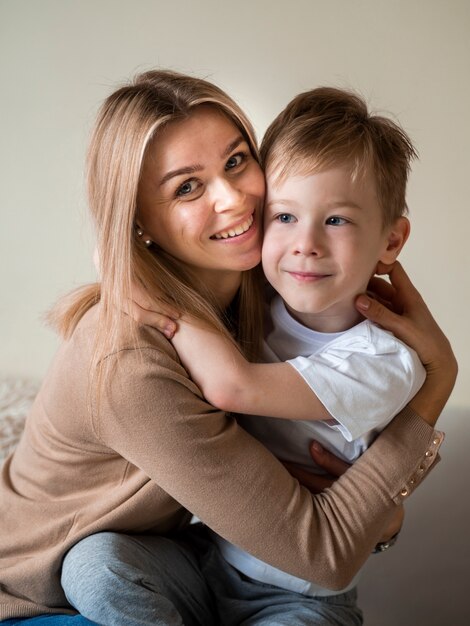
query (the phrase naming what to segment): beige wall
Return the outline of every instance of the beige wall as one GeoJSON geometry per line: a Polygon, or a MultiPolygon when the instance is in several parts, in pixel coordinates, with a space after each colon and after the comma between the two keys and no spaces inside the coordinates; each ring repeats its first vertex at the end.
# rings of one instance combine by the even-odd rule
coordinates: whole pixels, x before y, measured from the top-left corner
{"type": "Polygon", "coordinates": [[[259,0],[234,2],[217,1],[99,0],[0,0],[0,68],[2,77],[0,159],[0,266],[2,293],[0,304],[0,373],[42,376],[57,344],[53,334],[42,326],[41,315],[59,294],[93,277],[91,258],[93,239],[87,223],[82,181],[82,166],[87,134],[97,106],[114,85],[134,72],[157,65],[195,73],[213,79],[237,98],[254,120],[260,137],[272,118],[295,93],[319,84],[353,87],[361,91],[375,108],[395,113],[416,142],[422,158],[414,169],[409,192],[413,233],[402,259],[454,345],[460,364],[460,378],[450,403],[470,406],[470,333],[467,321],[470,298],[467,260],[470,225],[468,192],[470,131],[468,104],[470,100],[470,3],[464,0],[420,1],[259,0]]]}

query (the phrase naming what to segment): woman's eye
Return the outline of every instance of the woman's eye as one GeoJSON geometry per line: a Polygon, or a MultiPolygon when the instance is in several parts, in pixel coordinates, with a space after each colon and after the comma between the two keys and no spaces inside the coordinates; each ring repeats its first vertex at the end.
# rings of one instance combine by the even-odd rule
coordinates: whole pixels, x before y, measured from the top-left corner
{"type": "Polygon", "coordinates": [[[243,153],[239,153],[230,157],[226,163],[225,167],[227,170],[235,168],[241,164],[245,159],[246,155],[243,153]]]}
{"type": "Polygon", "coordinates": [[[335,216],[328,218],[326,222],[329,225],[338,226],[343,225],[349,223],[347,222],[349,221],[344,218],[336,216],[335,216]]]}
{"type": "Polygon", "coordinates": [[[193,180],[188,180],[190,181],[186,181],[177,189],[176,194],[178,196],[184,196],[188,195],[197,189],[197,181],[193,180]]]}
{"type": "Polygon", "coordinates": [[[276,217],[276,219],[281,223],[285,223],[283,224],[291,223],[295,221],[295,217],[293,215],[289,214],[281,214],[276,217]]]}

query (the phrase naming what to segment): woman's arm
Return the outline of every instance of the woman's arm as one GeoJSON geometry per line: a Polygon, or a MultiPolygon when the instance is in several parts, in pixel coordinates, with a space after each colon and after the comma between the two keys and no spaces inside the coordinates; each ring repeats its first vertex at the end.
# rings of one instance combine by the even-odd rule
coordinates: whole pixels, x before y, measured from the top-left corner
{"type": "MultiPolygon", "coordinates": [[[[309,451],[315,464],[325,472],[321,474],[313,473],[302,468],[295,464],[287,462],[282,463],[295,478],[314,495],[321,493],[332,486],[338,478],[344,474],[352,465],[337,457],[332,453],[324,448],[317,441],[312,441],[309,447],[309,451]]],[[[379,543],[384,543],[388,541],[399,533],[402,527],[405,514],[404,506],[400,505],[396,507],[393,517],[384,529],[379,543]]]]}
{"type": "Polygon", "coordinates": [[[443,436],[431,427],[451,391],[455,378],[455,362],[449,344],[426,308],[413,296],[413,287],[396,272],[392,279],[398,294],[409,304],[405,319],[388,315],[378,302],[370,302],[366,316],[394,326],[393,331],[405,340],[409,332],[416,341],[409,341],[426,362],[433,380],[432,386],[425,384],[419,393],[421,410],[426,421],[409,408],[404,409],[379,436],[359,460],[324,493],[314,496],[301,486],[264,447],[221,413],[197,398],[197,389],[178,366],[161,336],[154,335],[153,342],[162,347],[137,353],[126,351],[109,390],[110,404],[102,409],[109,414],[103,421],[101,437],[117,450],[123,449],[131,463],[141,468],[166,492],[226,539],[279,568],[328,588],[340,589],[347,585],[382,537],[386,526],[397,516],[397,509],[422,481],[434,464],[443,436]],[[428,337],[419,328],[433,329],[428,337]]]}
{"type": "Polygon", "coordinates": [[[221,536],[274,566],[331,589],[341,589],[348,584],[382,537],[385,528],[395,516],[397,508],[427,474],[433,464],[442,437],[410,410],[401,412],[357,462],[326,491],[316,497],[300,485],[277,459],[232,420],[203,401],[196,388],[159,336],[154,338],[154,348],[124,351],[104,396],[98,424],[101,441],[124,456],[132,466],[137,467],[167,494],[166,501],[177,503],[189,510],[221,536]]]}
{"type": "Polygon", "coordinates": [[[198,384],[208,402],[225,411],[292,419],[307,420],[326,420],[332,417],[313,391],[292,366],[287,363],[251,363],[245,359],[234,343],[224,336],[202,326],[198,321],[181,319],[178,323],[178,330],[173,337],[172,341],[183,364],[194,381],[198,384]]]}

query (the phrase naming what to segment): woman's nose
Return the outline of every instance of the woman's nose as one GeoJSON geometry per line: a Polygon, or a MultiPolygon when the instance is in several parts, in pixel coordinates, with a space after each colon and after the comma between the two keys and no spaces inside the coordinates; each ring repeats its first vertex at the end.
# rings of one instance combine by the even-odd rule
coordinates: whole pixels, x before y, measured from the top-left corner
{"type": "Polygon", "coordinates": [[[213,186],[213,202],[214,210],[219,213],[239,208],[242,205],[245,194],[236,186],[230,181],[221,179],[215,182],[213,186]]]}

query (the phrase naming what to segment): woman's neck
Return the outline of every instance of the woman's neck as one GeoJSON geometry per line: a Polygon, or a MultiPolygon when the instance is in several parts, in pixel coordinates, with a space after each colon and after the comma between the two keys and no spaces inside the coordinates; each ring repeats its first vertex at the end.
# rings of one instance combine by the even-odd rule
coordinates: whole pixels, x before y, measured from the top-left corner
{"type": "Polygon", "coordinates": [[[230,305],[236,294],[241,284],[241,272],[226,271],[210,272],[206,272],[198,273],[198,279],[203,283],[205,287],[213,296],[222,311],[224,310],[230,305]]]}

